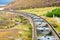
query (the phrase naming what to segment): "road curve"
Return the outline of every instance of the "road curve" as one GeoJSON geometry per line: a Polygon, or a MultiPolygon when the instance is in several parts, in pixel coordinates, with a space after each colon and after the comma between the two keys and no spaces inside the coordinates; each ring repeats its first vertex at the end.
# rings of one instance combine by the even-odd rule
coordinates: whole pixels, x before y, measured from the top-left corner
{"type": "Polygon", "coordinates": [[[49,25],[46,27],[49,28],[50,32],[51,30],[52,36],[55,36],[53,37],[57,39],[55,40],[60,40],[60,37],[54,29],[52,25],[47,21],[45,19],[34,14],[31,14],[23,12],[18,12],[14,11],[2,10],[2,11],[14,13],[17,13],[24,17],[28,20],[29,20],[29,21],[32,26],[32,40],[38,40],[37,37],[38,39],[37,32],[37,28],[40,27],[47,28],[43,26],[49,25]],[[44,25],[44,23],[45,23],[45,24],[44,25]],[[37,27],[37,25],[38,25],[38,26],[37,27]]]}

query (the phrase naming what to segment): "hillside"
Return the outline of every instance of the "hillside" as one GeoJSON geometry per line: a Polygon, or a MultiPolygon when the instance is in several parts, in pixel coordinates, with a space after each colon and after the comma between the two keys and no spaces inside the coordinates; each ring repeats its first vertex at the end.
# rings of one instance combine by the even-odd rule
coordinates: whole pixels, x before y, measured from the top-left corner
{"type": "Polygon", "coordinates": [[[19,39],[27,40],[32,40],[32,27],[28,20],[26,19],[22,16],[21,16],[18,14],[8,12],[0,11],[0,40],[21,40],[19,39]]]}
{"type": "MultiPolygon", "coordinates": [[[[60,8],[60,7],[46,7],[44,8],[39,8],[29,9],[17,10],[19,12],[25,12],[37,15],[38,16],[42,17],[48,21],[50,23],[52,24],[50,25],[53,25],[55,30],[59,33],[57,34],[60,34],[60,29],[59,31],[60,27],[60,23],[58,23],[56,19],[52,17],[48,17],[47,18],[46,13],[50,12],[55,9],[58,8],[60,8]]],[[[60,16],[59,19],[60,21],[60,16]]],[[[59,10],[59,12],[60,12],[60,11],[59,10]]]]}
{"type": "Polygon", "coordinates": [[[15,0],[14,2],[10,4],[3,8],[8,9],[8,8],[11,9],[25,9],[28,8],[26,9],[30,8],[40,7],[44,7],[48,6],[46,7],[53,6],[60,6],[59,3],[60,5],[60,0],[15,0]]]}

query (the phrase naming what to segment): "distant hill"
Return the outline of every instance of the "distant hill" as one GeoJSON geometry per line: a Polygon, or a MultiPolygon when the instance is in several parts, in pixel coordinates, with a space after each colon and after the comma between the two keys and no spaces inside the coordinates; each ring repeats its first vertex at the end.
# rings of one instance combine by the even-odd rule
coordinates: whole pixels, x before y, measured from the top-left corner
{"type": "Polygon", "coordinates": [[[24,9],[33,8],[38,7],[36,8],[41,7],[45,7],[56,6],[60,6],[60,0],[15,0],[14,2],[10,4],[3,8],[8,9],[24,9]]]}

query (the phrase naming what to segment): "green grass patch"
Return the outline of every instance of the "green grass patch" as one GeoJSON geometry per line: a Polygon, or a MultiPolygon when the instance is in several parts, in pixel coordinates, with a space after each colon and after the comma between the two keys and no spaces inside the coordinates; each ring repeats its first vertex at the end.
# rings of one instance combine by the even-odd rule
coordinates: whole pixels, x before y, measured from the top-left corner
{"type": "Polygon", "coordinates": [[[53,15],[58,16],[56,17],[60,17],[60,8],[57,8],[53,10],[52,11],[47,13],[46,16],[49,17],[53,17],[53,15]]]}
{"type": "Polygon", "coordinates": [[[37,8],[29,9],[19,10],[16,11],[20,12],[25,12],[35,14],[39,16],[46,16],[44,15],[48,12],[51,12],[53,9],[60,8],[60,7],[47,7],[43,8],[37,8]]]}

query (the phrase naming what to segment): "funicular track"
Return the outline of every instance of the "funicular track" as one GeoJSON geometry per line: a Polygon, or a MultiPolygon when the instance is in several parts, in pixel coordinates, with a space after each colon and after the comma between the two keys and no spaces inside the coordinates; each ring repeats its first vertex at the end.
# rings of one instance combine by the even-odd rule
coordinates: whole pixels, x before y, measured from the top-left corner
{"type": "Polygon", "coordinates": [[[13,13],[17,13],[24,17],[28,20],[29,20],[29,21],[32,26],[32,40],[60,40],[60,38],[57,32],[56,32],[51,24],[43,18],[35,15],[33,14],[22,12],[11,11],[5,10],[1,10],[3,11],[13,13]],[[39,34],[44,34],[41,36],[37,34],[39,34]],[[48,35],[46,34],[50,34],[50,36],[48,35]],[[45,38],[44,39],[44,37],[45,37],[45,38]]]}

